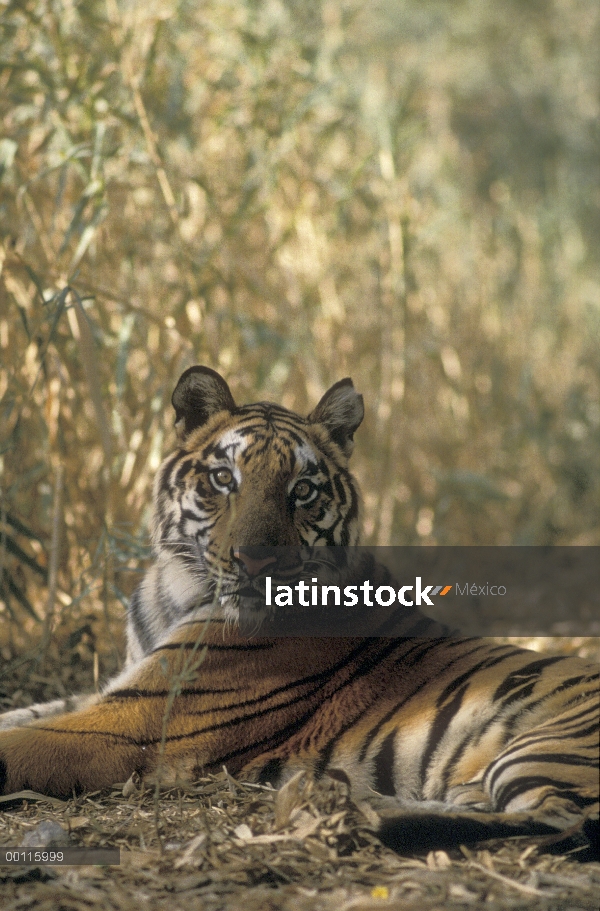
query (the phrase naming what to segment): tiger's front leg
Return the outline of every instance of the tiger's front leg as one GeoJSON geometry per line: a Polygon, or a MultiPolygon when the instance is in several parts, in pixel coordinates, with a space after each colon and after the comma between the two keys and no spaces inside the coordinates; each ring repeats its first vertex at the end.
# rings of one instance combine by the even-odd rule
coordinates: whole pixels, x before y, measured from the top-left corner
{"type": "MultiPolygon", "coordinates": [[[[165,734],[173,733],[174,744],[178,745],[182,733],[187,734],[186,714],[189,709],[188,700],[181,696],[181,682],[177,683],[184,669],[194,679],[198,672],[197,660],[187,661],[187,651],[178,644],[166,643],[164,648],[129,668],[112,680],[103,696],[73,697],[76,710],[58,714],[52,710],[58,702],[35,707],[39,714],[36,720],[27,716],[30,710],[11,712],[2,717],[15,723],[9,730],[0,723],[0,795],[28,788],[57,797],[69,797],[76,793],[108,787],[127,780],[134,771],[143,775],[158,768],[163,747],[167,763],[173,748],[165,734]]],[[[201,749],[202,736],[187,748],[187,765],[196,766],[196,748],[201,749]]]]}
{"type": "MultiPolygon", "coordinates": [[[[126,781],[134,772],[170,783],[175,778],[191,779],[203,768],[226,766],[234,774],[258,756],[288,740],[291,731],[301,728],[340,682],[329,670],[342,658],[342,676],[351,677],[354,665],[348,657],[345,640],[314,640],[309,665],[294,639],[246,641],[230,630],[225,636],[222,623],[207,628],[205,622],[183,626],[146,658],[114,679],[96,703],[76,712],[44,718],[22,727],[0,732],[0,794],[28,788],[61,798],[126,781]]],[[[355,660],[360,661],[366,647],[359,647],[355,660]]]]}
{"type": "Polygon", "coordinates": [[[58,716],[26,726],[0,732],[0,793],[7,794],[28,789],[66,799],[74,794],[110,786],[117,782],[126,781],[134,771],[144,774],[145,770],[156,765],[156,740],[160,741],[160,732],[155,725],[146,725],[132,737],[130,721],[124,721],[119,704],[101,703],[82,711],[58,716]]]}

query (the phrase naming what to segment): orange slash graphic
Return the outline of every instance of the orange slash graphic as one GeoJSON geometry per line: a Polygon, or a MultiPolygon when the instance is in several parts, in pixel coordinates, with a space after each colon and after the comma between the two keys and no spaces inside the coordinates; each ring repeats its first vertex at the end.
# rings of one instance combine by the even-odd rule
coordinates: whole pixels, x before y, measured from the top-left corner
{"type": "Polygon", "coordinates": [[[443,596],[447,594],[452,588],[452,586],[450,585],[448,585],[444,587],[440,593],[440,596],[443,596]]]}

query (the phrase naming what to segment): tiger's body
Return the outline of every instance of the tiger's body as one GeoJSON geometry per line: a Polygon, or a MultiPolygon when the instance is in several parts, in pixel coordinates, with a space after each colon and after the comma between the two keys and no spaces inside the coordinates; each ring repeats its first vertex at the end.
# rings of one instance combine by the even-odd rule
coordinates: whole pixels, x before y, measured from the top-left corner
{"type": "MultiPolygon", "coordinates": [[[[27,788],[59,796],[108,786],[138,774],[191,778],[202,769],[221,768],[278,784],[300,767],[315,775],[338,769],[349,779],[354,796],[374,798],[382,816],[379,836],[398,851],[443,846],[513,835],[576,832],[595,850],[598,838],[599,669],[575,657],[542,656],[513,646],[455,637],[413,608],[368,608],[370,634],[365,634],[365,606],[348,614],[348,637],[261,636],[270,618],[257,614],[258,636],[244,637],[237,628],[239,575],[255,586],[276,563],[263,548],[285,547],[290,554],[324,545],[326,554],[358,543],[359,493],[348,468],[353,434],[362,419],[362,401],[347,379],[331,388],[308,419],[266,402],[237,408],[223,379],[204,367],[185,372],[173,396],[180,446],[160,469],[155,486],[155,562],[132,601],[128,624],[128,660],[124,671],[98,695],[18,710],[0,717],[0,793],[27,788]]],[[[347,582],[390,581],[387,569],[364,560],[333,570],[347,582]]],[[[283,576],[298,567],[283,566],[283,576]]]]}

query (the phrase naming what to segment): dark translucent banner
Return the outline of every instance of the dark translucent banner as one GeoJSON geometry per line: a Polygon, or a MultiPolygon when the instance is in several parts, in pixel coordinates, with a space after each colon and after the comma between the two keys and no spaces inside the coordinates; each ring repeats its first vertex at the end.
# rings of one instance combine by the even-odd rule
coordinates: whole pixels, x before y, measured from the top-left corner
{"type": "Polygon", "coordinates": [[[19,866],[26,865],[51,865],[55,866],[88,865],[120,865],[120,848],[96,848],[74,847],[51,848],[19,847],[9,848],[0,848],[0,864],[19,866]]]}
{"type": "Polygon", "coordinates": [[[437,637],[451,632],[477,636],[600,636],[600,547],[306,547],[270,548],[248,547],[239,549],[240,630],[247,635],[342,636],[408,636],[437,637]]]}

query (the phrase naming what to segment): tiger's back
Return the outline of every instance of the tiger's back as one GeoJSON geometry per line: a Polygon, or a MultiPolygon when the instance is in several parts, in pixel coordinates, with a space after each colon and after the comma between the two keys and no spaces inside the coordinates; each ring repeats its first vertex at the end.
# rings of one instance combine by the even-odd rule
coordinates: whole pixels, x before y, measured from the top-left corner
{"type": "MultiPolygon", "coordinates": [[[[128,630],[128,666],[98,697],[75,703],[71,714],[56,703],[4,716],[0,724],[0,790],[6,793],[26,787],[60,796],[124,781],[135,771],[145,775],[193,777],[202,769],[220,766],[277,784],[299,767],[318,775],[330,769],[342,770],[357,797],[377,793],[383,839],[398,850],[434,847],[516,834],[545,834],[579,827],[591,843],[598,838],[598,669],[577,658],[541,656],[509,645],[447,636],[415,609],[374,618],[382,632],[393,627],[394,635],[311,638],[242,636],[236,627],[240,571],[254,585],[273,564],[258,547],[350,546],[357,543],[360,497],[348,467],[353,435],[362,418],[362,401],[348,380],[333,386],[306,420],[268,402],[237,408],[223,379],[204,367],[185,372],[174,394],[180,446],[160,469],[155,486],[155,562],[132,602],[128,630]]],[[[357,582],[387,570],[374,564],[345,568],[346,581],[357,582]]]]}

